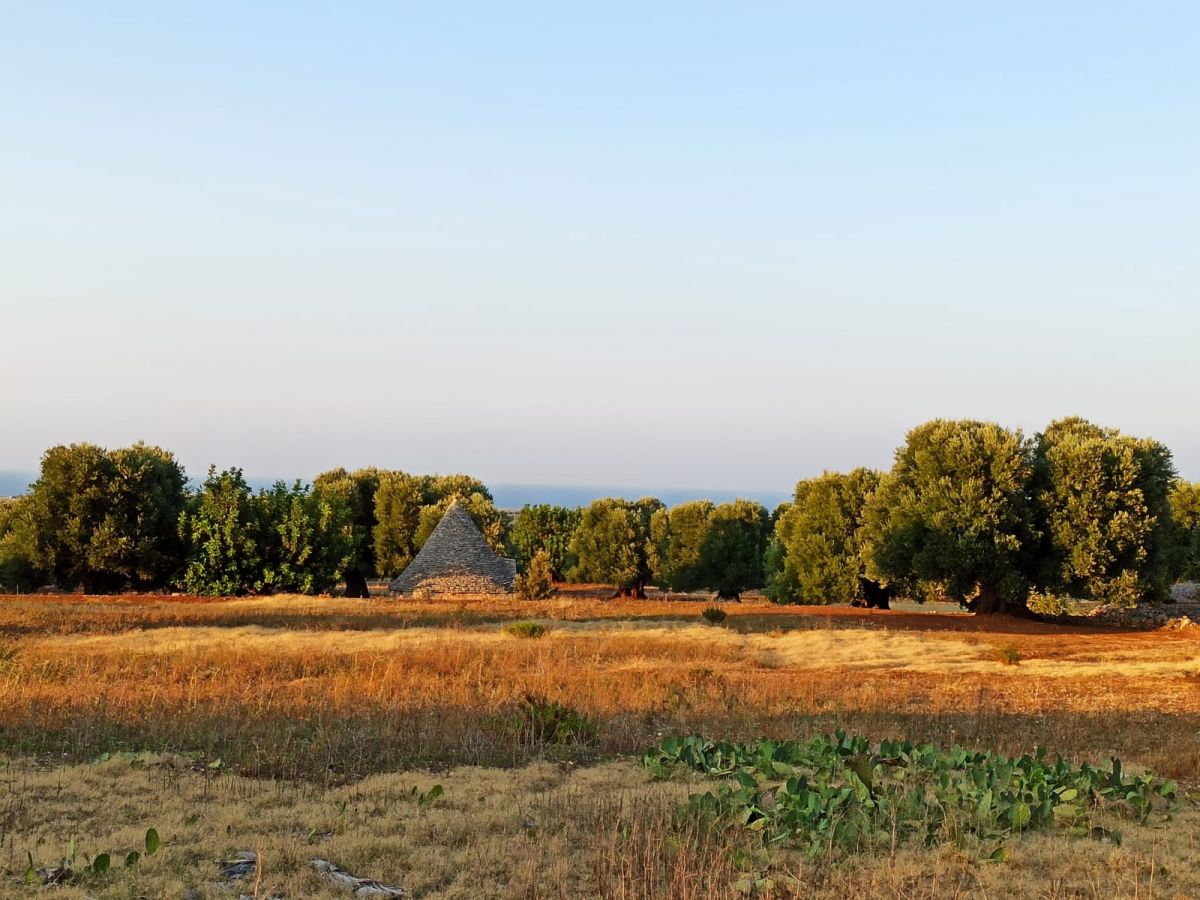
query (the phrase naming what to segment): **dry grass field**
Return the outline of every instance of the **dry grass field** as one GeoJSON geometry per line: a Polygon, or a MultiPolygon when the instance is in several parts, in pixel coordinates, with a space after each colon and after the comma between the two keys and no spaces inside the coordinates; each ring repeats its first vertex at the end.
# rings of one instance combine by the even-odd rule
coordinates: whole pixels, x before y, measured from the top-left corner
{"type": "Polygon", "coordinates": [[[538,604],[509,600],[453,603],[287,597],[261,599],[0,597],[0,748],[4,752],[0,894],[17,896],[164,897],[253,895],[253,877],[232,889],[217,878],[221,860],[244,850],[262,854],[258,897],[340,896],[307,863],[314,855],[425,897],[733,897],[740,873],[751,870],[776,877],[763,896],[1200,897],[1200,636],[1195,632],[1130,632],[968,616],[731,604],[722,626],[701,619],[702,603],[598,600],[581,593],[538,604]],[[698,733],[727,739],[796,738],[840,728],[877,739],[905,737],[1020,754],[1040,744],[1075,761],[1121,757],[1128,767],[1179,780],[1184,792],[1173,818],[1121,824],[1122,845],[1045,833],[1015,837],[1007,861],[983,861],[968,848],[895,846],[884,854],[813,858],[701,829],[678,809],[695,784],[649,781],[634,757],[666,736],[698,733]],[[60,886],[26,887],[20,880],[29,864],[56,865],[75,838],[78,855],[135,850],[151,825],[162,834],[163,848],[136,866],[60,886]],[[595,728],[551,741],[529,713],[529,697],[577,709],[595,728]],[[503,626],[517,619],[535,619],[547,629],[541,638],[513,637],[503,626]]]}

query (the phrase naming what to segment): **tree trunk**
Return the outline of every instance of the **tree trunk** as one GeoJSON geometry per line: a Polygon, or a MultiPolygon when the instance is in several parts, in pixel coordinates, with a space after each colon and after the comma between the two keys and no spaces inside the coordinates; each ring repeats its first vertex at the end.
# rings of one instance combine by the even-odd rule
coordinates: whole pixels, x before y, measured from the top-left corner
{"type": "Polygon", "coordinates": [[[728,592],[722,591],[717,591],[716,600],[720,600],[736,602],[741,602],[740,592],[732,591],[728,592]]]}
{"type": "Polygon", "coordinates": [[[863,608],[890,609],[890,601],[895,589],[891,586],[886,587],[875,581],[860,576],[858,581],[859,589],[859,596],[850,605],[863,608]]]}
{"type": "Polygon", "coordinates": [[[345,596],[355,598],[370,598],[369,588],[365,578],[358,566],[353,566],[345,573],[346,587],[345,596]]]}
{"type": "Polygon", "coordinates": [[[968,608],[976,614],[1001,614],[1009,611],[1006,603],[1000,596],[995,585],[987,584],[980,584],[978,595],[968,608]]]}

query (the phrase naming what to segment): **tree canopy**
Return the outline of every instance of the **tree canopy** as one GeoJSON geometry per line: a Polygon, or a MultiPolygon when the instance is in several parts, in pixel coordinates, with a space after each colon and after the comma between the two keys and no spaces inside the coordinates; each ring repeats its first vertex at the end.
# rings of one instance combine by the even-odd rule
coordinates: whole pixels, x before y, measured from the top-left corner
{"type": "Polygon", "coordinates": [[[852,602],[860,596],[860,580],[867,574],[860,539],[867,503],[879,484],[881,476],[876,470],[858,468],[846,474],[830,472],[797,483],[793,500],[776,520],[774,540],[781,554],[768,585],[768,595],[776,601],[812,604],[852,602]]]}
{"type": "Polygon", "coordinates": [[[1173,571],[1185,580],[1200,581],[1200,482],[1179,481],[1171,491],[1170,502],[1174,534],[1174,550],[1173,571]]]}
{"type": "Polygon", "coordinates": [[[1156,441],[1127,436],[1114,429],[1100,427],[1080,418],[1068,418],[1054,422],[1036,438],[1034,493],[1044,544],[1038,567],[1038,582],[1043,590],[1131,607],[1144,600],[1164,600],[1169,593],[1174,538],[1169,500],[1175,476],[1170,450],[1156,441]]]}
{"type": "Polygon", "coordinates": [[[868,574],[878,580],[905,585],[915,597],[921,580],[941,583],[946,594],[976,612],[997,612],[1024,608],[1039,537],[1029,490],[1033,470],[1032,443],[1018,430],[1010,430],[993,423],[968,420],[933,420],[909,431],[905,445],[897,450],[892,471],[882,479],[865,510],[863,535],[868,574]]]}
{"type": "Polygon", "coordinates": [[[185,590],[195,594],[224,595],[288,592],[313,593],[329,591],[354,562],[355,548],[350,510],[333,496],[307,489],[298,482],[290,486],[280,481],[254,495],[239,468],[217,472],[213,467],[189,509],[180,518],[179,529],[187,548],[187,561],[181,582],[185,590]]]}
{"type": "Polygon", "coordinates": [[[53,447],[43,456],[40,474],[24,503],[29,531],[24,537],[31,565],[57,584],[67,589],[82,586],[92,593],[124,588],[143,589],[165,585],[178,567],[179,547],[176,524],[185,502],[186,476],[170,452],[141,443],[112,451],[87,443],[53,447]]]}
{"type": "Polygon", "coordinates": [[[510,555],[515,559],[520,570],[526,571],[535,553],[541,550],[546,551],[554,580],[563,581],[577,562],[569,547],[582,516],[581,509],[543,504],[524,506],[514,518],[509,528],[508,543],[510,555]]]}
{"type": "Polygon", "coordinates": [[[643,597],[651,576],[648,548],[651,518],[663,505],[655,498],[645,498],[632,502],[617,498],[607,498],[595,501],[584,510],[570,546],[577,561],[571,577],[577,580],[612,584],[620,595],[643,597]]]}

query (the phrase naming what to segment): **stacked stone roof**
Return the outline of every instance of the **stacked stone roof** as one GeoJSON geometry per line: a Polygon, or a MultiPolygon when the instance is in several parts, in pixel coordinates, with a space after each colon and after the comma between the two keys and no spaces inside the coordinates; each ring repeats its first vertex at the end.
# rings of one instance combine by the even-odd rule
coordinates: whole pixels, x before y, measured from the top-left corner
{"type": "Polygon", "coordinates": [[[512,592],[516,572],[515,560],[500,557],[494,552],[466,509],[454,500],[419,552],[406,569],[388,586],[392,592],[405,595],[470,594],[494,594],[512,592]]]}

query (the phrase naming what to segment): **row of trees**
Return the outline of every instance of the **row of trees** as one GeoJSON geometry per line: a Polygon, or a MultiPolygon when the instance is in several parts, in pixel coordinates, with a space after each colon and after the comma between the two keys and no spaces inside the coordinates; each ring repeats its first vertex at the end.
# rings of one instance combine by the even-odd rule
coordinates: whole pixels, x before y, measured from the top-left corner
{"type": "Polygon", "coordinates": [[[344,578],[349,594],[365,595],[368,576],[394,577],[411,561],[455,497],[466,507],[495,550],[515,557],[524,572],[536,556],[556,579],[609,583],[621,594],[643,597],[650,582],[673,591],[708,590],[728,599],[760,586],[780,603],[886,602],[888,595],[948,597],[980,612],[1014,610],[1068,596],[1128,604],[1165,599],[1174,578],[1200,578],[1200,485],[1178,481],[1167,448],[1074,418],[1054,423],[1034,437],[987,422],[937,420],[912,429],[888,473],[862,469],[800,481],[792,500],[770,514],[758,503],[692,501],[668,509],[657,499],[600,499],[583,509],[529,505],[510,518],[497,509],[485,484],[466,475],[428,476],[376,469],[326,471],[310,487],[297,483],[252,491],[239,470],[211,471],[199,489],[189,490],[185,472],[168,451],[142,444],[110,451],[86,443],[50,449],[29,495],[0,503],[0,584],[26,589],[47,583],[94,592],[172,587],[203,594],[327,591],[344,578]]]}
{"type": "Polygon", "coordinates": [[[878,582],[912,598],[942,595],[980,612],[1024,609],[1031,598],[1044,605],[1074,597],[1123,605],[1166,600],[1174,578],[1200,576],[1200,487],[1177,480],[1169,450],[1155,440],[1131,437],[1076,417],[1057,421],[1033,438],[989,422],[937,420],[912,429],[888,474],[861,469],[845,474],[829,473],[799,484],[793,501],[779,511],[768,568],[768,592],[778,600],[793,602],[842,602],[862,598],[865,583],[878,582]]]}

